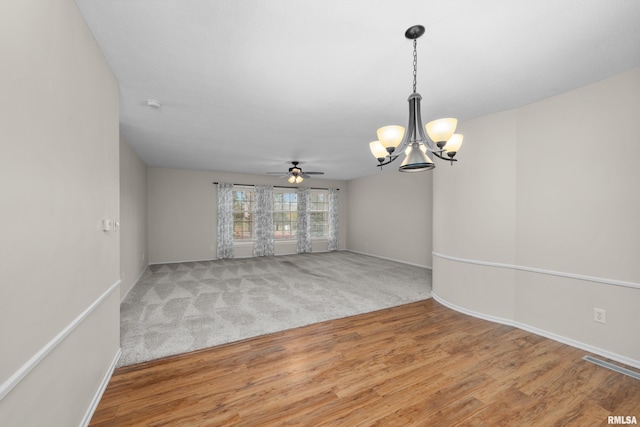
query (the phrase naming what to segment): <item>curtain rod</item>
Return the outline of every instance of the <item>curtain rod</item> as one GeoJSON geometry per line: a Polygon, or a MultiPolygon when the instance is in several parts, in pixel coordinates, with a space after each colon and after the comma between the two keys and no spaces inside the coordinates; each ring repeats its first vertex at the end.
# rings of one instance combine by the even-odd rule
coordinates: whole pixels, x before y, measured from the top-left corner
{"type": "MultiPolygon", "coordinates": [[[[277,188],[281,188],[296,189],[301,187],[283,186],[277,186],[275,185],[272,187],[277,188]]],[[[244,186],[255,187],[255,185],[253,184],[239,184],[235,183],[231,185],[238,186],[244,186]]],[[[329,190],[329,188],[314,188],[312,187],[309,189],[314,190],[329,190]]],[[[218,184],[218,182],[213,182],[213,184],[218,184]]],[[[335,189],[339,191],[339,188],[335,189]]]]}

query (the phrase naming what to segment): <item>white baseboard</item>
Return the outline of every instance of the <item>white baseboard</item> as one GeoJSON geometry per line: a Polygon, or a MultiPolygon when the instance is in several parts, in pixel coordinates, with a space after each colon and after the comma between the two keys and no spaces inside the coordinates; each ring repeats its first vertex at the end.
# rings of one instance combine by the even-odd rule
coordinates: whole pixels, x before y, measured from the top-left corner
{"type": "Polygon", "coordinates": [[[217,259],[215,258],[211,258],[209,259],[205,259],[185,260],[172,261],[154,262],[150,262],[147,266],[156,265],[170,264],[183,263],[204,262],[207,262],[212,261],[217,259]]]}
{"type": "Polygon", "coordinates": [[[432,292],[432,296],[435,300],[449,308],[467,315],[497,323],[515,327],[553,340],[567,345],[587,351],[632,367],[640,369],[640,361],[624,356],[587,344],[544,330],[519,322],[512,320],[485,314],[464,308],[451,303],[439,297],[432,292]]]}
{"type": "Polygon", "coordinates": [[[126,297],[131,291],[139,281],[142,277],[146,271],[149,265],[146,265],[139,275],[132,284],[124,295],[120,295],[120,302],[122,303],[126,297]]]}
{"type": "Polygon", "coordinates": [[[117,365],[117,363],[122,354],[122,350],[123,349],[119,348],[112,362],[104,376],[97,391],[92,400],[90,405],[85,414],[80,424],[81,427],[85,427],[88,426],[110,380],[117,365]]]}
{"type": "Polygon", "coordinates": [[[382,256],[370,253],[359,251],[348,249],[346,251],[369,256],[396,262],[409,265],[415,266],[432,270],[432,266],[423,265],[415,263],[408,262],[406,261],[382,256]]]}
{"type": "Polygon", "coordinates": [[[118,280],[79,315],[50,341],[35,354],[26,362],[10,377],[6,381],[0,385],[0,401],[58,345],[86,318],[120,285],[120,280],[118,280]]]}
{"type": "MultiPolygon", "coordinates": [[[[177,261],[155,262],[149,263],[148,266],[155,265],[171,264],[180,263],[206,262],[219,260],[216,258],[212,258],[210,259],[205,259],[187,260],[177,261]]],[[[260,258],[253,255],[246,256],[236,256],[230,259],[239,259],[260,258]]],[[[272,256],[278,257],[277,256],[295,255],[298,253],[294,251],[295,252],[290,252],[278,253],[272,256]]],[[[318,250],[319,251],[308,252],[312,254],[315,253],[320,253],[337,252],[333,251],[323,250],[322,251],[318,250]]],[[[337,251],[344,251],[346,250],[340,249],[337,251]]],[[[402,262],[401,260],[396,262],[402,262]]]]}

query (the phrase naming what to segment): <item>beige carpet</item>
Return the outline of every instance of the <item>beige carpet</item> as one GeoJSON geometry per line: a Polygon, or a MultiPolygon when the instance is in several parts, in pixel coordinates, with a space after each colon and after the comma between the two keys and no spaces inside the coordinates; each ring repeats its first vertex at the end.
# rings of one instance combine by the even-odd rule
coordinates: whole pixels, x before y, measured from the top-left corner
{"type": "Polygon", "coordinates": [[[121,304],[121,344],[123,352],[118,365],[123,366],[314,323],[373,311],[429,298],[431,290],[431,270],[345,251],[337,252],[155,265],[150,266],[121,304]]]}

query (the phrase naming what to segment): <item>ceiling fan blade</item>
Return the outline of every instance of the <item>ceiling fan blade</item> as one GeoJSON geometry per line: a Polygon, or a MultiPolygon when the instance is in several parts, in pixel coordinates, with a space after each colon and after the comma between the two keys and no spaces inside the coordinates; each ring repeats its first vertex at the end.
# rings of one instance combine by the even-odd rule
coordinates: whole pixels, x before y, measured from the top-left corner
{"type": "Polygon", "coordinates": [[[293,166],[289,168],[288,172],[267,172],[267,174],[272,175],[281,175],[281,177],[288,177],[298,175],[304,178],[309,178],[313,175],[324,175],[324,172],[320,172],[316,171],[308,172],[303,171],[299,166],[300,162],[298,161],[291,161],[293,166]]]}

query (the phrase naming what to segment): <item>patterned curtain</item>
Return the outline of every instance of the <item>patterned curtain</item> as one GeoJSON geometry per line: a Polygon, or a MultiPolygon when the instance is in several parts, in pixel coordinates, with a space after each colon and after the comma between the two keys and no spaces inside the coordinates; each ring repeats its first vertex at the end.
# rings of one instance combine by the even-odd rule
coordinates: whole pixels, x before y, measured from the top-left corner
{"type": "Polygon", "coordinates": [[[328,251],[334,251],[338,250],[338,244],[339,246],[338,237],[339,220],[338,203],[338,189],[332,188],[328,190],[329,196],[329,203],[328,210],[329,208],[328,229],[328,251]]]}
{"type": "Polygon", "coordinates": [[[220,259],[234,258],[233,213],[233,184],[225,183],[218,183],[218,213],[217,236],[217,258],[220,259]]]}
{"type": "Polygon", "coordinates": [[[255,185],[255,206],[254,229],[255,235],[254,256],[270,256],[274,255],[275,251],[273,224],[273,209],[274,205],[273,192],[273,186],[265,185],[255,185]]]}
{"type": "Polygon", "coordinates": [[[311,235],[310,212],[310,188],[299,187],[297,191],[297,206],[298,210],[297,227],[297,253],[306,253],[311,252],[311,235]]]}

